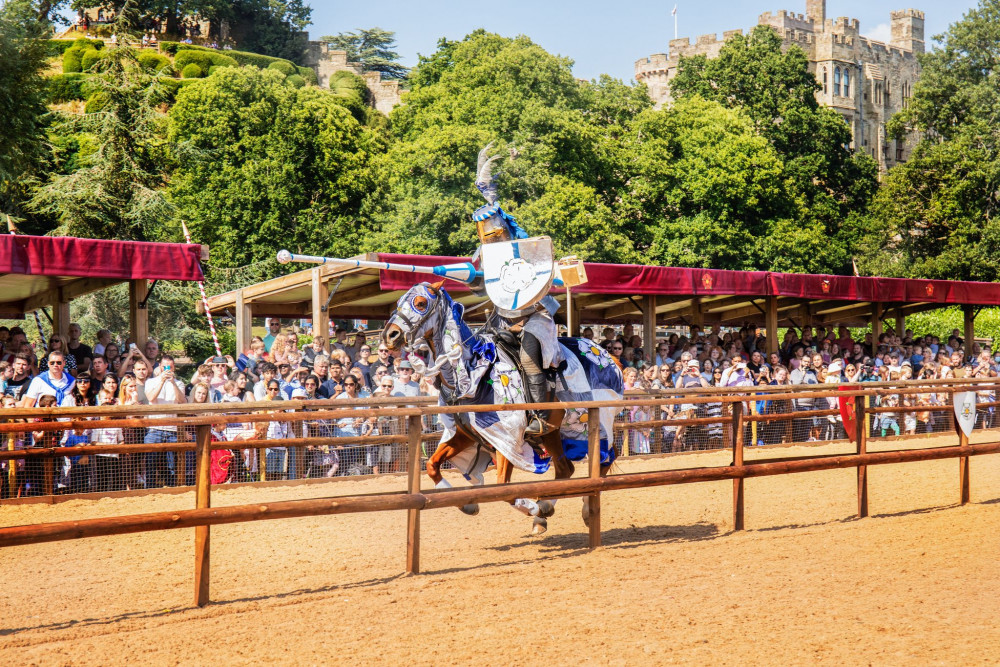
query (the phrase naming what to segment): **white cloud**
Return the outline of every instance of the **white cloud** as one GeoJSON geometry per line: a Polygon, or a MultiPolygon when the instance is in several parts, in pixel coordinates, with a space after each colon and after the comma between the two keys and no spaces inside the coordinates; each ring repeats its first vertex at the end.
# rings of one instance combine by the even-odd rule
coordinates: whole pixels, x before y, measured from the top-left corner
{"type": "Polygon", "coordinates": [[[866,32],[865,36],[872,40],[887,43],[891,41],[891,28],[889,23],[881,23],[871,30],[866,32]]]}

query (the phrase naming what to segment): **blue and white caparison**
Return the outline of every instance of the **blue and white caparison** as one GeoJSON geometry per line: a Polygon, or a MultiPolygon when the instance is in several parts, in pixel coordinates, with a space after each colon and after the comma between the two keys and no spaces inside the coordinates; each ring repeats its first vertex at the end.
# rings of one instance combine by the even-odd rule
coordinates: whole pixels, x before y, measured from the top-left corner
{"type": "MultiPolygon", "coordinates": [[[[439,376],[441,392],[440,403],[454,405],[505,405],[526,403],[522,380],[515,364],[489,333],[474,333],[463,320],[464,306],[452,299],[445,289],[425,282],[414,286],[397,301],[397,308],[386,324],[385,342],[391,348],[403,347],[407,358],[418,372],[428,376],[439,376]]],[[[623,397],[623,381],[620,369],[608,353],[586,338],[559,338],[567,366],[556,386],[556,398],[560,401],[619,400],[623,397]]],[[[536,451],[523,439],[528,417],[523,409],[461,413],[457,418],[520,470],[541,474],[548,470],[550,462],[547,455],[536,451]]],[[[572,462],[586,458],[589,428],[586,409],[570,409],[566,413],[559,431],[566,455],[572,462]]],[[[615,453],[609,442],[616,408],[601,408],[599,421],[602,468],[614,462],[615,453]]],[[[463,451],[449,461],[468,476],[480,476],[485,466],[482,454],[471,448],[463,451]]],[[[455,436],[457,428],[454,415],[441,415],[444,428],[440,443],[446,443],[455,436]]]]}

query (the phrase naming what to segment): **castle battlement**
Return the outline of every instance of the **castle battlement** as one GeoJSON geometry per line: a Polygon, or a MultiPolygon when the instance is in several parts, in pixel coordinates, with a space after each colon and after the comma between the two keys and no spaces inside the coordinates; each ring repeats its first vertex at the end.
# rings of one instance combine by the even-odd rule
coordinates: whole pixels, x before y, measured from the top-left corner
{"type": "MultiPolygon", "coordinates": [[[[906,106],[920,72],[917,55],[924,52],[924,12],[914,9],[891,11],[891,40],[887,43],[871,39],[860,34],[860,20],[848,17],[826,18],[826,0],[805,0],[806,14],[784,10],[760,13],[757,24],[773,28],[783,41],[783,48],[798,47],[805,52],[822,91],[816,93],[819,102],[841,114],[852,129],[855,150],[863,151],[877,159],[882,169],[905,160],[912,145],[893,144],[885,133],[885,124],[890,116],[906,106]]],[[[717,57],[727,39],[744,33],[741,29],[725,31],[721,40],[714,34],[701,35],[694,42],[689,38],[670,39],[668,53],[655,54],[635,62],[635,80],[645,84],[657,107],[671,103],[670,81],[675,77],[682,57],[700,55],[710,58],[717,57]]]]}

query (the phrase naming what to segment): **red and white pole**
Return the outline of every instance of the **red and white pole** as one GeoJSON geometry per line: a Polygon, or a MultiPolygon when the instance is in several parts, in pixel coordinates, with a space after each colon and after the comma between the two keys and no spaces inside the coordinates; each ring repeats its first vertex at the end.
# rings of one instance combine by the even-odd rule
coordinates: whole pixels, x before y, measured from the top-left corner
{"type": "MultiPolygon", "coordinates": [[[[216,330],[211,312],[208,303],[203,281],[198,281],[198,284],[205,313],[209,326],[217,356],[223,356],[221,350],[216,330]]],[[[182,220],[182,228],[187,243],[192,244],[190,233],[185,223],[182,220]]]]}

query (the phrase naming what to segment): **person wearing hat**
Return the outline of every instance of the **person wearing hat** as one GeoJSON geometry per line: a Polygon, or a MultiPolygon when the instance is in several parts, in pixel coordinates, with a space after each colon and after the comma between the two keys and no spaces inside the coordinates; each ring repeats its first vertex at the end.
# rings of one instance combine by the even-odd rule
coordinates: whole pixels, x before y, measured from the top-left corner
{"type": "Polygon", "coordinates": [[[397,370],[395,376],[394,388],[392,394],[393,396],[410,397],[420,396],[419,383],[413,380],[414,369],[409,361],[403,360],[397,364],[397,370]]]}

